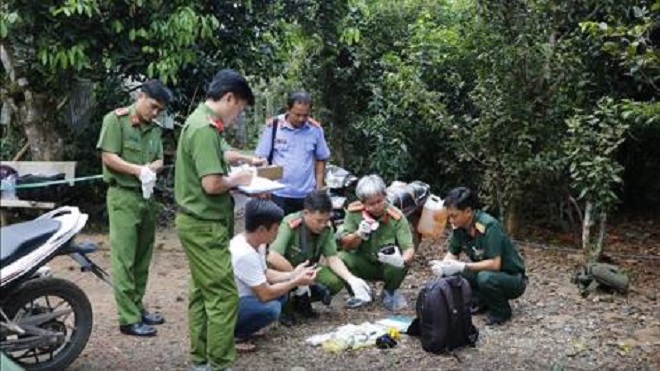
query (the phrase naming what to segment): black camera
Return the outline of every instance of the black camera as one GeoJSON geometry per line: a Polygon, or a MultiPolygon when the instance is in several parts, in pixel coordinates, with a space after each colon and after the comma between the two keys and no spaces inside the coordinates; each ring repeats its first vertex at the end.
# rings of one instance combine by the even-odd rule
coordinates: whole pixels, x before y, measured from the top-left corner
{"type": "Polygon", "coordinates": [[[391,255],[395,253],[396,249],[395,250],[396,246],[394,245],[388,245],[380,248],[379,253],[386,255],[391,255]]]}

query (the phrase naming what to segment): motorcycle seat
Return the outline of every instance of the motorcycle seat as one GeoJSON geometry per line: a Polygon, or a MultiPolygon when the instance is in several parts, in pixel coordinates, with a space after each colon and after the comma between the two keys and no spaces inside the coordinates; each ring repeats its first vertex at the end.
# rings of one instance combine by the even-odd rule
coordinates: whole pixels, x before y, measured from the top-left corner
{"type": "Polygon", "coordinates": [[[60,226],[60,222],[53,219],[38,219],[30,221],[14,224],[0,228],[0,264],[5,267],[33,251],[42,245],[53,235],[57,232],[60,226]]]}

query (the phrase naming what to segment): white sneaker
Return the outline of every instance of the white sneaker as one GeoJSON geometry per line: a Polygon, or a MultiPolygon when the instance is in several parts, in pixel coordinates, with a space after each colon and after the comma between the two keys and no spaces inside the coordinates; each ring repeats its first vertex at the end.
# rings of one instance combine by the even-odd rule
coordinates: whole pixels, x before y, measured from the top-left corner
{"type": "Polygon", "coordinates": [[[391,293],[385,289],[383,292],[383,306],[388,310],[394,312],[402,310],[406,308],[408,304],[405,298],[399,290],[395,290],[391,293]]]}
{"type": "Polygon", "coordinates": [[[351,309],[355,309],[366,305],[369,303],[365,301],[355,297],[350,297],[352,298],[347,299],[345,304],[347,308],[351,309]]]}

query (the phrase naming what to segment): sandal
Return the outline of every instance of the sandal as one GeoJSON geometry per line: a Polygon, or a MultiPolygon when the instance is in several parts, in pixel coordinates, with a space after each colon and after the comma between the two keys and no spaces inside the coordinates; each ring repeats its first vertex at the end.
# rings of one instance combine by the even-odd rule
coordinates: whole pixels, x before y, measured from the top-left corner
{"type": "Polygon", "coordinates": [[[235,347],[237,352],[240,353],[250,353],[255,351],[256,349],[256,345],[249,340],[237,339],[235,341],[235,347]]]}

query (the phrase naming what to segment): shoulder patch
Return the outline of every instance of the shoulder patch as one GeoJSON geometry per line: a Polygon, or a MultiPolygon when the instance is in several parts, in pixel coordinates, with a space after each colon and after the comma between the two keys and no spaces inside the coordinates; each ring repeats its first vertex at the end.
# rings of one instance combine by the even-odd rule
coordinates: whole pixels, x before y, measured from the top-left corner
{"type": "Polygon", "coordinates": [[[364,205],[359,201],[355,201],[348,205],[347,210],[350,212],[358,212],[363,210],[364,209],[364,205]]]}
{"type": "Polygon", "coordinates": [[[115,115],[119,116],[123,116],[128,114],[130,112],[128,107],[121,107],[123,108],[118,108],[114,110],[115,115]]]}
{"type": "Polygon", "coordinates": [[[475,229],[481,233],[482,234],[484,234],[486,229],[486,226],[483,224],[479,222],[476,222],[475,225],[475,229]]]}
{"type": "Polygon", "coordinates": [[[289,228],[291,229],[295,229],[299,227],[302,224],[303,220],[302,218],[293,218],[288,224],[289,228]]]}
{"type": "Polygon", "coordinates": [[[313,126],[318,127],[316,128],[320,128],[322,127],[321,123],[311,118],[308,118],[308,122],[313,126]]]}
{"type": "Polygon", "coordinates": [[[393,219],[399,221],[397,220],[401,219],[402,215],[399,211],[391,207],[388,207],[386,210],[388,215],[393,218],[393,219]]]}

